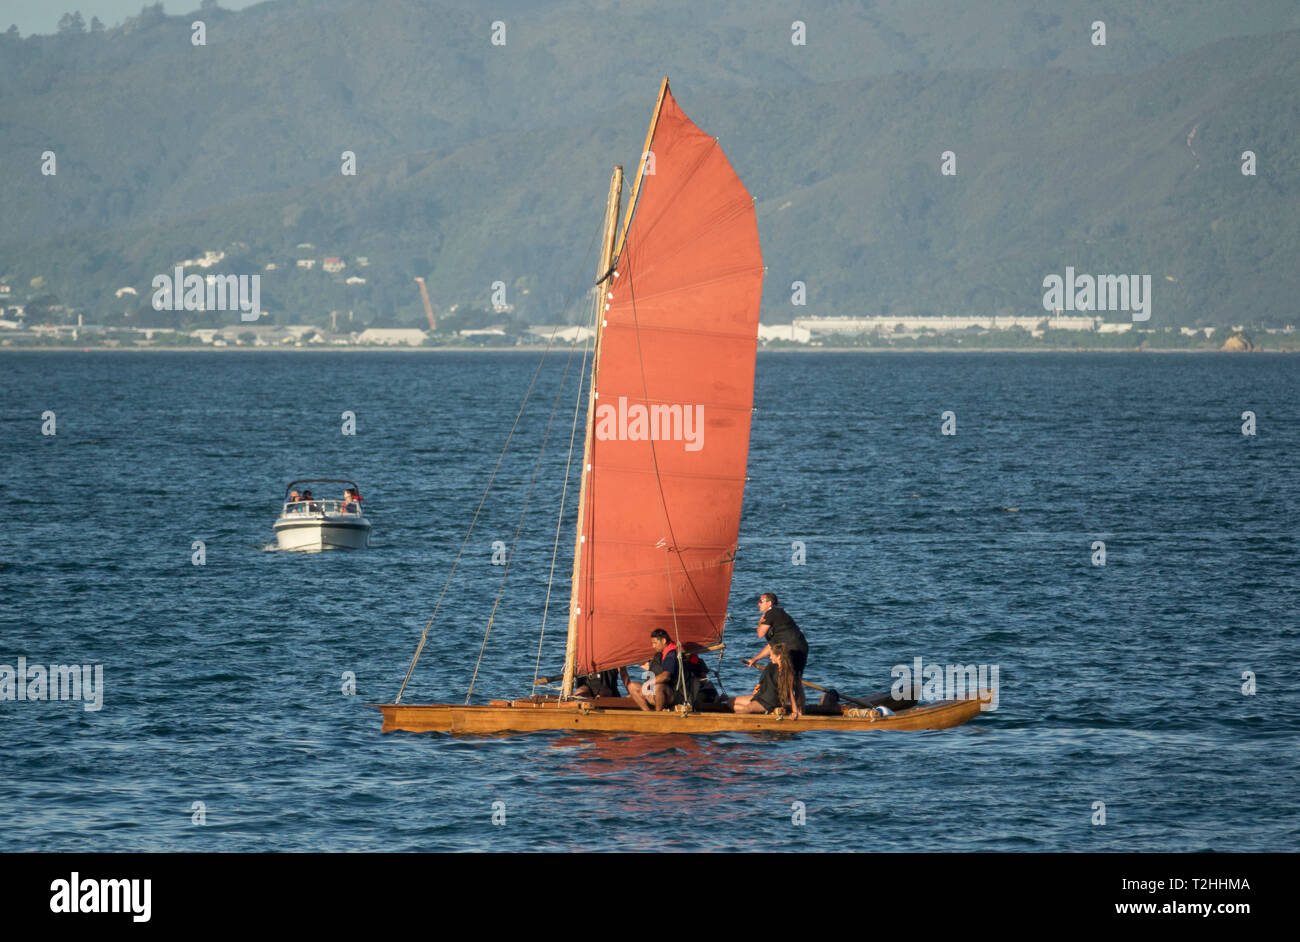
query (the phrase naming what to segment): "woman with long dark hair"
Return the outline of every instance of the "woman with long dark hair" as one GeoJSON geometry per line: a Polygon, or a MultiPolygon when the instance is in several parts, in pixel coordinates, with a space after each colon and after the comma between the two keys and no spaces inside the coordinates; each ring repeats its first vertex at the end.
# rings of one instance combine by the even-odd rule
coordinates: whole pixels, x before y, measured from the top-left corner
{"type": "Polygon", "coordinates": [[[791,662],[790,652],[784,644],[777,643],[771,647],[771,662],[765,668],[752,694],[736,697],[732,707],[735,713],[769,713],[783,706],[788,708],[791,718],[797,718],[800,714],[795,688],[796,677],[791,662]]]}

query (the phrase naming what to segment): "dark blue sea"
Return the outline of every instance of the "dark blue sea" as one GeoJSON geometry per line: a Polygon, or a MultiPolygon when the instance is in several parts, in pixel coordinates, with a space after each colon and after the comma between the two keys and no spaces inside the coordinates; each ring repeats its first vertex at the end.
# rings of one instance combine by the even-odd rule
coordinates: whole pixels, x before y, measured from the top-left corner
{"type": "MultiPolygon", "coordinates": [[[[0,551],[0,665],[103,665],[102,709],[73,701],[0,700],[0,828],[8,850],[102,851],[797,850],[876,851],[1289,851],[1300,842],[1300,695],[1296,690],[1300,589],[1300,357],[1262,355],[761,353],[746,494],[722,682],[734,694],[754,682],[735,658],[757,652],[755,596],[774,590],[812,642],[807,678],[854,695],[887,690],[895,664],[982,665],[999,668],[999,708],[950,731],[684,736],[537,734],[492,738],[382,732],[374,703],[392,701],[539,362],[536,353],[30,353],[0,354],[0,451],[6,495],[0,551]],[[355,478],[375,528],[369,551],[310,555],[270,551],[280,496],[292,477],[355,478]],[[356,414],[356,435],[342,435],[343,412],[356,414]],[[941,435],[941,414],[951,411],[957,434],[941,435]],[[1255,414],[1256,435],[1242,435],[1243,412],[1255,414]]],[[[579,365],[565,350],[546,360],[406,695],[406,702],[463,701],[505,567],[493,564],[493,542],[512,545],[531,482],[537,476],[476,683],[476,698],[527,695],[534,675],[579,365]]],[[[565,518],[540,673],[561,667],[573,522],[565,518]]]]}

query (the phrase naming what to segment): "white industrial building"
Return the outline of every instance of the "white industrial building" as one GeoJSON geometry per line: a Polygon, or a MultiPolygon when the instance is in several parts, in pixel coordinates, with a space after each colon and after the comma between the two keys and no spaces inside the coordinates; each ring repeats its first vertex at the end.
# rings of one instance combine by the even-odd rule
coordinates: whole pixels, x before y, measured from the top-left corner
{"type": "Polygon", "coordinates": [[[1105,323],[1091,316],[1038,316],[969,317],[939,316],[813,317],[795,318],[791,325],[760,326],[759,339],[776,339],[806,342],[818,335],[837,334],[903,334],[916,335],[929,332],[940,333],[967,330],[1005,330],[1020,328],[1041,337],[1045,330],[1093,331],[1101,333],[1122,333],[1132,329],[1132,323],[1105,323]]]}

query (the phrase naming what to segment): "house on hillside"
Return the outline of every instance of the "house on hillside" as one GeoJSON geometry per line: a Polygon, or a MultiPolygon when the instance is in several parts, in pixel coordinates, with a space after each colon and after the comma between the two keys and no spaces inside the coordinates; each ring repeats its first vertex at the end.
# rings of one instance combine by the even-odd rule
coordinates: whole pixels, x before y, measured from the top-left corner
{"type": "Polygon", "coordinates": [[[323,268],[326,272],[333,273],[339,272],[345,267],[345,263],[338,257],[324,257],[323,268]]]}
{"type": "Polygon", "coordinates": [[[210,268],[225,258],[225,251],[207,250],[201,257],[193,259],[186,259],[177,264],[181,267],[193,267],[210,268]]]}
{"type": "Polygon", "coordinates": [[[309,270],[314,267],[316,260],[314,259],[297,259],[297,267],[309,270]]]}

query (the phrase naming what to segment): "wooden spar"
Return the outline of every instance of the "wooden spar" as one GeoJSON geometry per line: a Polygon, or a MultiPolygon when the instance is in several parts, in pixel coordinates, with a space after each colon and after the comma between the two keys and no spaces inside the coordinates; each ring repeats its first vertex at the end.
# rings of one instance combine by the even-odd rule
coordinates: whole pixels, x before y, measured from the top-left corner
{"type": "Polygon", "coordinates": [[[646,165],[662,108],[664,98],[669,89],[669,79],[664,77],[645,141],[629,201],[626,210],[620,236],[613,257],[621,256],[626,240],[632,217],[635,210],[646,165]]]}
{"type": "Polygon", "coordinates": [[[599,280],[595,287],[599,294],[596,307],[595,339],[588,398],[588,406],[580,482],[568,626],[561,696],[566,699],[573,695],[580,593],[580,574],[587,493],[593,438],[597,370],[599,363],[603,330],[606,288],[612,266],[623,182],[623,169],[620,165],[615,167],[611,180],[601,245],[601,254],[597,271],[599,280]]]}

